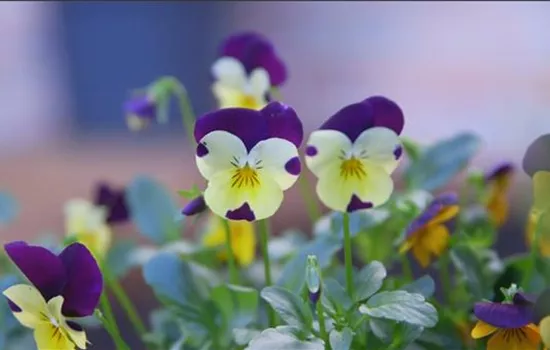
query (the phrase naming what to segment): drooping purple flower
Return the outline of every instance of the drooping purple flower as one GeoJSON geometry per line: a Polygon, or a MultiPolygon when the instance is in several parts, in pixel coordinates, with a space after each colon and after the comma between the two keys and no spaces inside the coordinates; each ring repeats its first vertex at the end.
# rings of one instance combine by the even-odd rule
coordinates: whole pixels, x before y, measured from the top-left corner
{"type": "Polygon", "coordinates": [[[186,216],[191,216],[204,212],[207,208],[207,206],[203,196],[202,195],[195,198],[188,203],[182,210],[182,214],[186,216]]]}
{"type": "Polygon", "coordinates": [[[143,129],[149,125],[156,117],[157,111],[157,105],[155,101],[148,95],[144,94],[135,96],[125,102],[123,107],[129,129],[137,131],[143,129]]]}
{"type": "Polygon", "coordinates": [[[107,208],[107,217],[106,221],[111,224],[126,222],[129,220],[129,210],[126,204],[125,197],[125,189],[117,189],[112,187],[106,183],[102,182],[97,185],[95,193],[94,204],[100,206],[107,208]]]}
{"type": "Polygon", "coordinates": [[[505,177],[507,177],[513,173],[515,169],[513,163],[509,162],[501,162],[487,173],[485,177],[487,182],[491,182],[499,179],[505,177]]]}
{"type": "Polygon", "coordinates": [[[266,38],[258,33],[250,32],[245,32],[233,35],[227,38],[221,45],[219,52],[219,57],[231,57],[240,61],[248,74],[258,68],[263,68],[268,72],[270,80],[272,86],[280,86],[287,80],[287,69],[284,63],[277,54],[271,42],[266,38]]]}

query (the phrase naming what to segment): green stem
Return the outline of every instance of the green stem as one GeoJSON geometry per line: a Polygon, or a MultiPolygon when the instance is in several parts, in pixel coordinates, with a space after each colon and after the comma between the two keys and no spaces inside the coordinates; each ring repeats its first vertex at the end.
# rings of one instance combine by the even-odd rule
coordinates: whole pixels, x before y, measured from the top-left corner
{"type": "Polygon", "coordinates": [[[347,212],[343,214],[343,222],[344,244],[345,263],[346,275],[346,285],[349,296],[353,301],[354,291],[353,275],[352,254],[352,246],[350,228],[350,222],[349,215],[347,212]]]}
{"type": "Polygon", "coordinates": [[[406,280],[405,282],[408,283],[414,280],[414,277],[410,263],[410,261],[406,253],[402,254],[401,253],[402,272],[406,280]]]}
{"type": "Polygon", "coordinates": [[[228,220],[224,219],[221,219],[223,222],[225,234],[225,243],[226,247],[230,282],[232,284],[239,284],[238,280],[239,278],[234,255],[232,248],[232,241],[231,228],[228,220]]]}
{"type": "Polygon", "coordinates": [[[100,303],[103,315],[104,315],[102,321],[104,327],[111,336],[115,344],[117,350],[130,350],[129,346],[125,342],[121,336],[120,331],[118,328],[110,302],[106,293],[106,289],[105,288],[100,298],[100,303]]]}
{"type": "Polygon", "coordinates": [[[451,286],[449,266],[449,251],[447,251],[440,257],[439,262],[440,266],[439,267],[439,271],[442,288],[443,300],[448,302],[451,290],[451,286]]]}
{"type": "Polygon", "coordinates": [[[305,203],[308,214],[313,225],[317,221],[321,214],[320,208],[315,198],[312,194],[311,187],[308,177],[304,174],[299,177],[298,181],[302,196],[305,203]]]}
{"type": "Polygon", "coordinates": [[[177,98],[183,125],[192,148],[194,148],[196,145],[194,137],[194,132],[195,114],[192,107],[187,91],[183,85],[176,79],[172,77],[173,91],[177,98]]]}
{"type": "Polygon", "coordinates": [[[325,349],[330,349],[330,344],[328,334],[326,330],[325,318],[322,303],[319,299],[316,304],[316,308],[319,325],[320,333],[321,338],[322,338],[325,343],[325,349]]]}
{"type": "MultiPolygon", "coordinates": [[[[269,229],[269,223],[267,219],[258,221],[258,225],[259,237],[262,253],[264,264],[264,268],[265,282],[266,286],[270,286],[272,284],[271,269],[270,262],[268,245],[269,229]]],[[[272,309],[268,307],[268,316],[270,328],[275,326],[275,315],[272,309]]]]}

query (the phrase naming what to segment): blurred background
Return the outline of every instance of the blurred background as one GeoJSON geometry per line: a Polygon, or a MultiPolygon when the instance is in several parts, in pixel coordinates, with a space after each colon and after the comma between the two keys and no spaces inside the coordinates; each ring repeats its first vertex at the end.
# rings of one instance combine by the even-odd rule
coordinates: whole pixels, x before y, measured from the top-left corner
{"type": "MultiPolygon", "coordinates": [[[[282,89],[284,100],[298,111],[308,132],[340,108],[374,94],[383,94],[398,102],[406,114],[404,135],[426,144],[468,129],[482,136],[485,145],[473,164],[483,170],[504,159],[520,165],[523,153],[533,139],[550,131],[550,2],[121,2],[0,2],[0,189],[8,189],[23,205],[18,221],[1,231],[0,241],[32,238],[44,232],[63,233],[62,204],[72,197],[90,197],[94,184],[102,179],[122,186],[137,174],[148,173],[175,191],[202,183],[176,112],[172,118],[172,127],[157,126],[138,135],[127,131],[121,105],[132,89],[145,86],[160,75],[174,75],[185,83],[198,115],[216,107],[210,91],[210,67],[221,39],[236,31],[255,30],[271,38],[290,69],[290,79],[282,89]]],[[[523,246],[523,228],[531,194],[530,179],[519,170],[512,193],[513,213],[498,242],[504,256],[523,246]]],[[[275,230],[291,226],[307,227],[307,216],[295,187],[274,219],[275,230]]],[[[108,347],[99,333],[91,337],[96,349],[108,347]]],[[[146,309],[152,296],[145,292],[135,295],[146,309]]],[[[127,286],[142,283],[138,272],[124,281],[127,286]]],[[[134,235],[132,228],[127,226],[119,235],[134,235]]]]}

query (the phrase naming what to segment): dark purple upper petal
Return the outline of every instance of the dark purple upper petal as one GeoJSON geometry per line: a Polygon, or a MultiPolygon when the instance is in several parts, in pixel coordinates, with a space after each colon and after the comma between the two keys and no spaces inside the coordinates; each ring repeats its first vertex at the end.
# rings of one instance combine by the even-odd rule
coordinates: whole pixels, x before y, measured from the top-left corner
{"type": "Polygon", "coordinates": [[[103,289],[103,280],[101,272],[97,263],[89,250],[83,245],[79,243],[73,243],[65,248],[59,256],[67,272],[67,282],[61,294],[64,298],[64,302],[62,311],[63,315],[70,317],[84,317],[92,314],[98,303],[103,289]]]}
{"type": "Polygon", "coordinates": [[[48,300],[60,294],[66,284],[67,276],[65,268],[61,261],[56,255],[45,248],[38,246],[28,245],[26,242],[20,241],[9,243],[4,246],[6,252],[10,258],[19,269],[28,279],[41,293],[46,300],[48,300]]]}
{"type": "Polygon", "coordinates": [[[531,307],[512,304],[504,304],[488,302],[475,303],[474,310],[474,314],[478,319],[495,327],[507,329],[510,328],[519,328],[533,322],[533,315],[531,307]]]}
{"type": "Polygon", "coordinates": [[[320,129],[336,130],[346,134],[353,143],[362,132],[374,126],[374,118],[373,109],[371,105],[361,102],[346,106],[332,116],[321,125],[320,129]]]}
{"type": "Polygon", "coordinates": [[[182,210],[182,214],[186,216],[190,216],[198,214],[206,210],[207,206],[205,202],[204,198],[202,195],[195,198],[188,203],[182,210]]]}
{"type": "Polygon", "coordinates": [[[226,56],[238,59],[243,65],[248,73],[259,67],[264,68],[268,73],[270,77],[271,85],[278,86],[285,82],[287,75],[287,69],[283,62],[277,55],[272,44],[266,38],[259,34],[252,32],[245,32],[229,36],[223,43],[220,49],[220,56],[226,56]]]}
{"type": "Polygon", "coordinates": [[[456,193],[450,192],[439,194],[436,198],[435,197],[432,201],[418,217],[414,220],[411,223],[407,229],[406,236],[408,236],[417,231],[426,225],[447,207],[458,204],[458,197],[456,193]]]}
{"type": "Polygon", "coordinates": [[[536,296],[522,292],[518,292],[514,295],[513,302],[516,306],[517,305],[531,306],[532,304],[533,306],[536,301],[536,296]]]}
{"type": "Polygon", "coordinates": [[[146,119],[154,119],[156,114],[156,104],[149,98],[145,95],[139,95],[132,98],[125,102],[124,106],[124,110],[126,115],[134,115],[146,119]]]}
{"type": "Polygon", "coordinates": [[[97,205],[106,207],[108,211],[107,216],[107,223],[113,223],[124,222],[129,220],[129,211],[126,205],[125,198],[125,191],[111,188],[107,183],[101,183],[97,186],[96,190],[94,202],[97,205]]]}
{"type": "Polygon", "coordinates": [[[546,134],[539,137],[528,147],[524,156],[522,164],[524,170],[529,176],[533,176],[537,171],[550,171],[550,134],[546,134]]]}
{"type": "Polygon", "coordinates": [[[374,116],[374,126],[385,127],[393,130],[398,135],[402,132],[404,125],[404,116],[402,110],[394,101],[382,96],[373,96],[364,100],[363,102],[372,105],[374,116]]]}
{"type": "Polygon", "coordinates": [[[269,132],[269,137],[278,137],[290,141],[298,148],[302,142],[303,138],[303,126],[297,114],[293,108],[280,102],[275,101],[270,103],[263,108],[260,112],[267,120],[269,132]]]}
{"type": "Polygon", "coordinates": [[[508,162],[502,162],[496,166],[489,172],[486,175],[486,179],[487,181],[491,181],[497,178],[504,176],[510,175],[514,170],[514,166],[512,163],[508,162]]]}

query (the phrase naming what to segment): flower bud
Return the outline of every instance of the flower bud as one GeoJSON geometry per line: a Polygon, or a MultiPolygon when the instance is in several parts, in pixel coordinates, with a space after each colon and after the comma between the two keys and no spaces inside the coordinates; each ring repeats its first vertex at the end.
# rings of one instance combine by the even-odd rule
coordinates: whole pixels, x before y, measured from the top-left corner
{"type": "Polygon", "coordinates": [[[314,304],[316,304],[320,297],[321,293],[321,274],[317,257],[314,255],[310,255],[307,257],[306,274],[306,284],[308,289],[308,293],[310,301],[314,304]]]}

